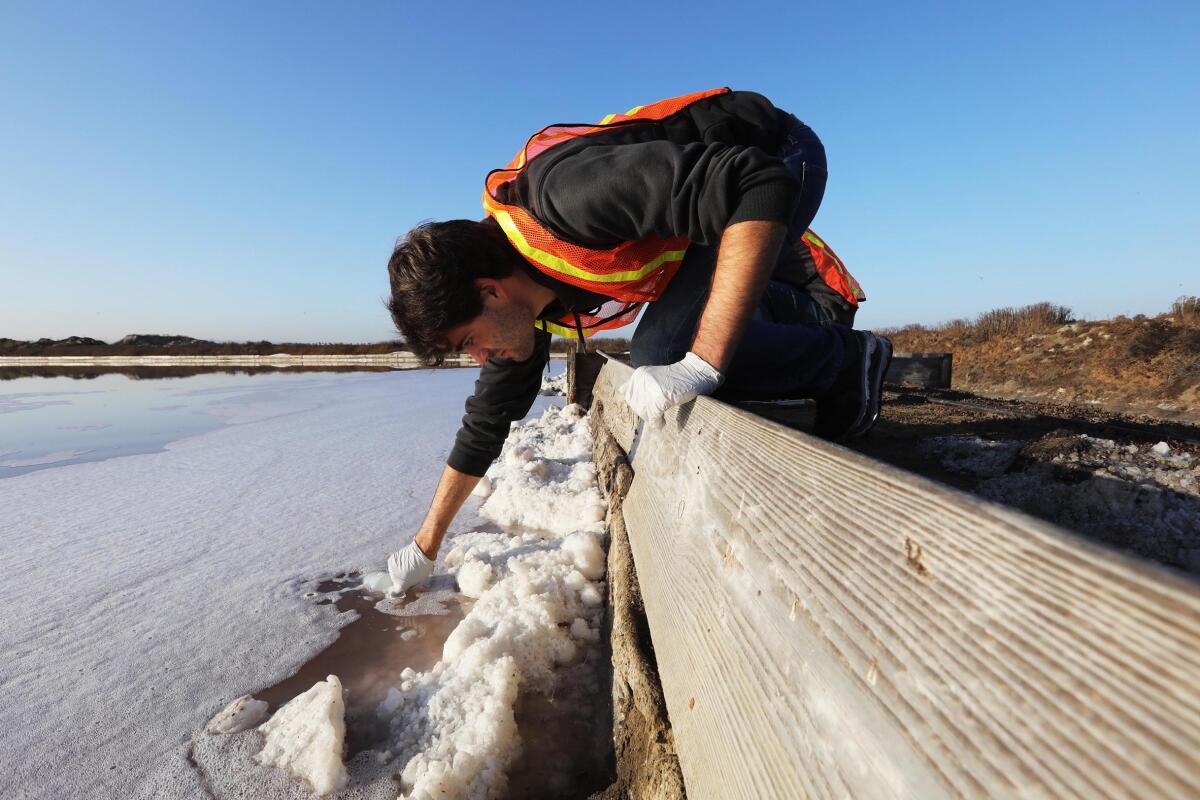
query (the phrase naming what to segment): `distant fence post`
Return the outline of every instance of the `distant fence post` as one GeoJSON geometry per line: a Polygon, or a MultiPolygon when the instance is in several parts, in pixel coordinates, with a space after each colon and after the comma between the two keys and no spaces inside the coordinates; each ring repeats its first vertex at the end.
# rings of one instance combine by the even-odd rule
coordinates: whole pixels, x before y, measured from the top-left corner
{"type": "Polygon", "coordinates": [[[952,379],[952,353],[921,353],[895,352],[885,378],[889,383],[927,388],[950,388],[952,379]]]}
{"type": "Polygon", "coordinates": [[[605,362],[604,357],[598,353],[580,353],[572,350],[568,355],[567,368],[567,403],[577,403],[586,408],[590,406],[592,398],[592,390],[598,375],[605,362]]]}

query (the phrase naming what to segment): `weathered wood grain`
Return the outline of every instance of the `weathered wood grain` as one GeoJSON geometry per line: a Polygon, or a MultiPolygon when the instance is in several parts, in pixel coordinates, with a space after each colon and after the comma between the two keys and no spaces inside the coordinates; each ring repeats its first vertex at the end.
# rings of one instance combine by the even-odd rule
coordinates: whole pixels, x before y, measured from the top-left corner
{"type": "MultiPolygon", "coordinates": [[[[979,500],[704,397],[642,432],[624,513],[689,797],[876,798],[1010,797],[1179,798],[1200,796],[1200,586],[1163,569],[1113,552],[1063,530],[979,500]]],[[[595,394],[615,438],[626,448],[634,432],[618,391],[630,368],[610,362],[601,374],[595,394]]]]}
{"type": "Polygon", "coordinates": [[[615,366],[611,369],[606,367],[602,369],[593,387],[593,415],[599,418],[625,454],[631,451],[638,425],[638,418],[624,402],[620,395],[620,389],[623,384],[623,379],[632,369],[616,361],[608,361],[615,366]]]}
{"type": "Polygon", "coordinates": [[[616,779],[603,790],[592,795],[589,800],[681,800],[684,796],[683,781],[665,704],[652,653],[650,638],[621,508],[633,476],[624,454],[604,426],[602,410],[598,407],[593,417],[594,450],[593,457],[599,483],[608,503],[608,523],[609,541],[607,567],[609,632],[612,656],[612,741],[615,752],[616,779]]]}

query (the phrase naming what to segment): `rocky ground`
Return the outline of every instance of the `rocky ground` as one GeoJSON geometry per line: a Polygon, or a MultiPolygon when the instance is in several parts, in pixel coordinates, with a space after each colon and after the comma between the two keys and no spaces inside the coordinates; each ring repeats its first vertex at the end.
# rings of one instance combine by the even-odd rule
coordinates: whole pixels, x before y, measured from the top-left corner
{"type": "MultiPolygon", "coordinates": [[[[893,387],[875,431],[851,447],[868,455],[1063,526],[1122,549],[1195,574],[1200,574],[1200,427],[1102,411],[1096,406],[998,400],[957,391],[922,390],[893,387]]],[[[811,408],[777,408],[755,403],[751,410],[801,428],[811,424],[811,408]]]]}

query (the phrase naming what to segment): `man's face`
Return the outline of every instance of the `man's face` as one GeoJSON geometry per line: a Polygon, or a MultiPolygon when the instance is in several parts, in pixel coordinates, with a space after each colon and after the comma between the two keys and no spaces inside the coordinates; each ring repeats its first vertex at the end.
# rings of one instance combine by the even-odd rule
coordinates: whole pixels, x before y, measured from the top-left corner
{"type": "Polygon", "coordinates": [[[446,330],[446,336],[455,352],[468,352],[474,360],[481,365],[491,358],[499,358],[523,361],[532,356],[535,340],[534,317],[521,303],[515,302],[504,286],[495,281],[479,281],[484,310],[471,321],[446,330]]]}

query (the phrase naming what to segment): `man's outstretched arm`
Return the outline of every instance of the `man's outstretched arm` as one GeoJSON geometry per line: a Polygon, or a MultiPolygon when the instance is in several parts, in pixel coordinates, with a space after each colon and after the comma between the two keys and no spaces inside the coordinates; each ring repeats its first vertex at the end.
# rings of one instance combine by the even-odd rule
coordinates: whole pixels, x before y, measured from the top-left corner
{"type": "Polygon", "coordinates": [[[433,563],[450,524],[488,467],[500,453],[513,421],[521,419],[530,410],[541,384],[541,373],[548,359],[548,334],[539,331],[534,354],[524,362],[503,360],[487,362],[481,369],[474,393],[466,402],[466,413],[427,514],[412,543],[388,557],[388,567],[394,581],[393,592],[402,593],[426,580],[432,572],[433,563]]]}
{"type": "Polygon", "coordinates": [[[430,508],[412,543],[391,555],[388,560],[388,570],[393,582],[393,593],[401,594],[424,582],[432,572],[436,556],[450,524],[480,479],[480,476],[466,474],[448,465],[444,468],[430,508]]]}
{"type": "Polygon", "coordinates": [[[447,465],[443,470],[439,483],[424,521],[417,533],[414,540],[428,559],[435,558],[450,524],[482,477],[470,475],[447,465]]]}

